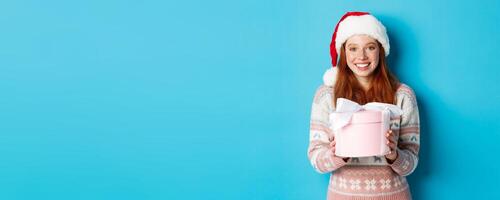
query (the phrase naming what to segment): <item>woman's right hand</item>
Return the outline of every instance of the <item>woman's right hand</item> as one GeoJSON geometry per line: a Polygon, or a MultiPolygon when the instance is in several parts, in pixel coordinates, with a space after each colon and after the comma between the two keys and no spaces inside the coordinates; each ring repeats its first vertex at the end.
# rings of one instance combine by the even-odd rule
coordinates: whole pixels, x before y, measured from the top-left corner
{"type": "Polygon", "coordinates": [[[343,157],[337,156],[335,153],[335,151],[336,147],[335,149],[336,143],[335,138],[333,138],[333,139],[330,143],[330,149],[332,152],[334,157],[337,157],[342,158],[346,163],[347,161],[349,158],[350,157],[343,157]]]}

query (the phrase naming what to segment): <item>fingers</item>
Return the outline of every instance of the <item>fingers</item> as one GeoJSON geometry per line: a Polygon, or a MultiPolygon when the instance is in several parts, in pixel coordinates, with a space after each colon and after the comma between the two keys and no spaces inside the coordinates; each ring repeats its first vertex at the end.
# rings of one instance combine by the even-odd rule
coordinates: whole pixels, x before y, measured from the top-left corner
{"type": "Polygon", "coordinates": [[[396,142],[396,138],[395,138],[392,130],[388,130],[388,132],[386,134],[386,138],[390,141],[395,143],[396,142]]]}
{"type": "Polygon", "coordinates": [[[389,148],[390,149],[388,154],[385,157],[390,160],[394,160],[397,156],[397,152],[396,151],[397,147],[396,143],[396,139],[393,135],[393,134],[392,130],[389,130],[386,135],[387,141],[386,139],[386,144],[389,148]]]}
{"type": "Polygon", "coordinates": [[[393,131],[390,129],[389,129],[386,134],[386,137],[389,137],[393,135],[393,131]]]}
{"type": "Polygon", "coordinates": [[[337,141],[334,140],[330,141],[330,146],[335,146],[336,142],[337,141]]]}
{"type": "Polygon", "coordinates": [[[394,143],[388,142],[387,144],[391,150],[395,150],[396,148],[396,144],[394,143]]]}
{"type": "Polygon", "coordinates": [[[392,161],[393,161],[397,158],[398,154],[396,150],[392,150],[386,155],[385,156],[386,158],[392,161]]]}
{"type": "Polygon", "coordinates": [[[394,139],[390,139],[386,140],[386,145],[391,146],[396,146],[396,141],[395,143],[394,139]]]}
{"type": "Polygon", "coordinates": [[[390,147],[389,148],[393,153],[396,148],[396,139],[392,134],[392,130],[388,130],[390,131],[387,131],[386,135],[385,135],[387,139],[386,141],[386,145],[390,147]]]}
{"type": "Polygon", "coordinates": [[[330,145],[332,153],[335,155],[335,147],[336,143],[333,139],[333,141],[331,141],[329,145],[330,145]]]}

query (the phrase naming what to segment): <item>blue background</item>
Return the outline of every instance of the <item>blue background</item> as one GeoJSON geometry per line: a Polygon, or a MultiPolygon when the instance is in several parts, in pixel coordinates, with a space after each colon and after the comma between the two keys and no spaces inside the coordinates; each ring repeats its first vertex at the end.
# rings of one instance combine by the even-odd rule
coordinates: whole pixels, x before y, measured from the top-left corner
{"type": "Polygon", "coordinates": [[[409,1],[280,1],[276,0],[246,1],[219,0],[207,1],[144,1],[137,0],[45,1],[21,0],[0,2],[0,199],[325,199],[328,175],[315,173],[306,156],[308,141],[310,109],[315,89],[322,83],[323,72],[330,66],[329,45],[333,29],[339,18],[347,11],[370,11],[387,26],[391,42],[390,66],[400,79],[414,89],[418,97],[422,126],[422,141],[419,167],[409,178],[414,199],[498,199],[500,128],[499,122],[500,28],[499,1],[409,1]]]}

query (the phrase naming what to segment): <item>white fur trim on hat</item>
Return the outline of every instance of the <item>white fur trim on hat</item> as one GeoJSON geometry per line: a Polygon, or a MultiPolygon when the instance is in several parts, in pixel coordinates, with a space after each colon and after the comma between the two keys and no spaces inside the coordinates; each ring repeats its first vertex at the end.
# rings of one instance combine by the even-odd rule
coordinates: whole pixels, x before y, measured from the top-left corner
{"type": "Polygon", "coordinates": [[[350,37],[354,35],[364,34],[374,38],[380,42],[385,52],[385,56],[389,56],[390,49],[389,40],[387,35],[385,26],[378,20],[374,16],[370,15],[364,15],[360,16],[350,16],[346,18],[342,21],[339,24],[335,41],[335,47],[338,53],[340,49],[344,42],[350,37]]]}
{"type": "Polygon", "coordinates": [[[337,71],[338,71],[337,67],[331,67],[324,73],[323,78],[324,85],[328,86],[333,87],[336,81],[337,77],[337,71]]]}

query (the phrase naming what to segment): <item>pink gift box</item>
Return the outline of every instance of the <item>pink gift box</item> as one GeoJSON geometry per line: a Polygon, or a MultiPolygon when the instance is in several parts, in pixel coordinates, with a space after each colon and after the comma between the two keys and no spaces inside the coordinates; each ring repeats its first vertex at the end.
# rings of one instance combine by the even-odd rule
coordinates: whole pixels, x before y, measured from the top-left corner
{"type": "MultiPolygon", "coordinates": [[[[353,112],[350,123],[336,131],[335,136],[336,145],[335,154],[342,157],[357,157],[378,156],[382,156],[388,154],[390,149],[386,144],[387,139],[386,139],[385,135],[389,129],[390,119],[390,112],[367,110],[362,110],[364,111],[353,112]]],[[[333,117],[340,117],[338,115],[342,115],[347,113],[333,113],[333,117]]]]}

